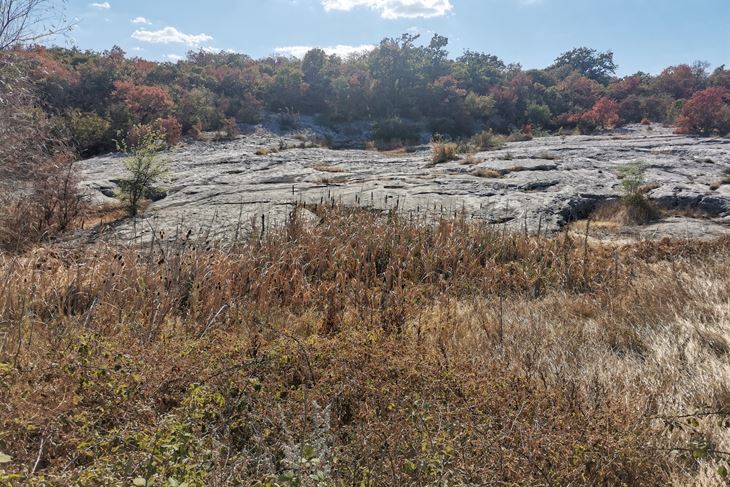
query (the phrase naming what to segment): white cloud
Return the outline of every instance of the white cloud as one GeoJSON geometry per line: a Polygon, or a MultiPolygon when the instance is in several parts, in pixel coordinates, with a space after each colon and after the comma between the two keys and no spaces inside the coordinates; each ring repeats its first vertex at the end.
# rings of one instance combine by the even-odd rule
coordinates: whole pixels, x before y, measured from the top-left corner
{"type": "Polygon", "coordinates": [[[111,4],[108,2],[104,2],[100,3],[91,3],[90,6],[94,8],[105,10],[111,9],[111,4]]]}
{"type": "Polygon", "coordinates": [[[167,54],[163,57],[168,60],[174,62],[180,61],[180,60],[184,59],[184,56],[179,55],[175,54],[167,54]]]}
{"type": "Polygon", "coordinates": [[[345,11],[349,11],[357,7],[366,7],[378,11],[383,18],[387,19],[410,18],[424,18],[439,17],[444,15],[451,11],[453,7],[451,0],[320,0],[326,11],[338,10],[345,11]]]}
{"type": "Polygon", "coordinates": [[[189,46],[195,46],[214,39],[213,37],[203,33],[195,35],[183,33],[172,27],[166,27],[156,31],[140,29],[136,30],[131,36],[132,38],[143,42],[167,44],[174,43],[178,43],[185,44],[189,46]]]}
{"type": "Polygon", "coordinates": [[[151,23],[149,20],[144,17],[140,16],[137,17],[131,20],[131,23],[136,24],[141,24],[150,25],[151,23]]]}
{"type": "MultiPolygon", "coordinates": [[[[373,50],[376,46],[367,44],[357,46],[339,45],[321,48],[328,55],[334,54],[342,58],[346,58],[353,54],[367,52],[373,50]]],[[[288,46],[274,49],[274,53],[286,56],[292,56],[298,58],[303,58],[308,51],[315,47],[309,46],[288,46]]]]}

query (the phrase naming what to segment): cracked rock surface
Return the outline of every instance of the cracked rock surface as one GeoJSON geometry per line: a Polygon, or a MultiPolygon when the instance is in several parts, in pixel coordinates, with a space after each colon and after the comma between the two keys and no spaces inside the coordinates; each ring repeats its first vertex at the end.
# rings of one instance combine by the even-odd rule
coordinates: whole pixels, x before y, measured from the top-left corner
{"type": "MultiPolygon", "coordinates": [[[[193,142],[181,145],[162,155],[169,161],[170,172],[141,221],[121,220],[115,225],[117,236],[143,238],[147,232],[163,230],[168,236],[184,228],[208,237],[225,238],[248,229],[264,215],[267,225],[283,224],[294,203],[360,205],[414,215],[466,212],[467,216],[522,228],[556,231],[572,220],[586,217],[597,204],[621,196],[621,183],[616,171],[624,164],[641,161],[647,164],[646,182],[653,188],[647,195],[662,208],[700,215],[702,219],[674,216],[646,228],[644,234],[651,238],[667,236],[679,238],[713,236],[730,230],[730,140],[722,138],[699,138],[672,134],[671,129],[635,125],[604,135],[590,136],[544,137],[525,142],[510,143],[498,150],[483,152],[448,163],[432,165],[430,149],[424,146],[411,153],[383,153],[361,150],[331,150],[323,148],[299,148],[303,142],[290,134],[281,136],[261,131],[227,142],[193,142]]],[[[115,203],[116,182],[125,175],[118,154],[81,161],[82,187],[96,203],[115,203]]]]}

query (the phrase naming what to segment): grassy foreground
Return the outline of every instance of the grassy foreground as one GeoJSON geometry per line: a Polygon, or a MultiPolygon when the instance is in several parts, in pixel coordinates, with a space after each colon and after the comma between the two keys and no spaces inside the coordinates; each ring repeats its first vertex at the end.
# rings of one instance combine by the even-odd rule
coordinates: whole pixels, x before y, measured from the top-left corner
{"type": "Polygon", "coordinates": [[[73,252],[42,248],[22,256],[0,256],[0,483],[23,485],[215,485],[723,485],[730,443],[730,239],[706,243],[644,243],[621,248],[599,247],[567,234],[551,237],[514,234],[463,219],[416,222],[335,208],[321,211],[319,226],[297,222],[231,249],[183,241],[132,249],[92,247],[73,252]]]}

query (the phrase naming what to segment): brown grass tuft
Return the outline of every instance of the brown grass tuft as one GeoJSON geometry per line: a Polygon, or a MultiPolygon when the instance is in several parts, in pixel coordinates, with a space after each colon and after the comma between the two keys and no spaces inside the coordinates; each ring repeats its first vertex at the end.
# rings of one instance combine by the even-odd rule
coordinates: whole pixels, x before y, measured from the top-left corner
{"type": "Polygon", "coordinates": [[[478,168],[471,173],[471,174],[478,177],[487,178],[502,178],[504,174],[497,170],[489,168],[478,168]]]}

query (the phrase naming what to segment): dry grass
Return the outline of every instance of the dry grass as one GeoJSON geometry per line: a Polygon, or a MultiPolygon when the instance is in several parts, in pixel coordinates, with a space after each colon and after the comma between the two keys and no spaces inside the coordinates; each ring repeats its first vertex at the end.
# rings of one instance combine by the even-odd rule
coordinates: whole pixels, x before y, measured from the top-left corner
{"type": "Polygon", "coordinates": [[[726,176],[715,182],[710,185],[710,190],[714,191],[718,190],[721,186],[730,184],[730,176],[726,176]]]}
{"type": "Polygon", "coordinates": [[[437,164],[451,161],[458,160],[457,149],[457,144],[451,143],[434,143],[432,150],[432,163],[437,164]]]}
{"type": "Polygon", "coordinates": [[[308,227],[293,218],[289,226],[231,249],[183,241],[152,248],[92,247],[71,252],[42,248],[19,257],[0,256],[0,405],[0,450],[12,459],[0,467],[0,479],[35,485],[131,485],[133,479],[166,486],[169,480],[201,485],[719,485],[718,470],[730,449],[727,409],[730,402],[730,239],[709,243],[643,243],[620,249],[588,246],[566,234],[552,238],[503,233],[493,227],[460,219],[417,223],[337,208],[320,210],[320,225],[308,227]]]}
{"type": "Polygon", "coordinates": [[[335,173],[341,173],[345,171],[342,167],[334,165],[324,164],[317,164],[315,165],[309,166],[314,170],[322,172],[335,173]]]}
{"type": "Polygon", "coordinates": [[[471,174],[478,177],[487,178],[503,178],[503,173],[497,170],[489,168],[478,168],[471,173],[471,174]]]}
{"type": "Polygon", "coordinates": [[[479,164],[483,161],[472,154],[468,154],[466,157],[461,160],[461,164],[464,165],[475,165],[479,164]]]}

